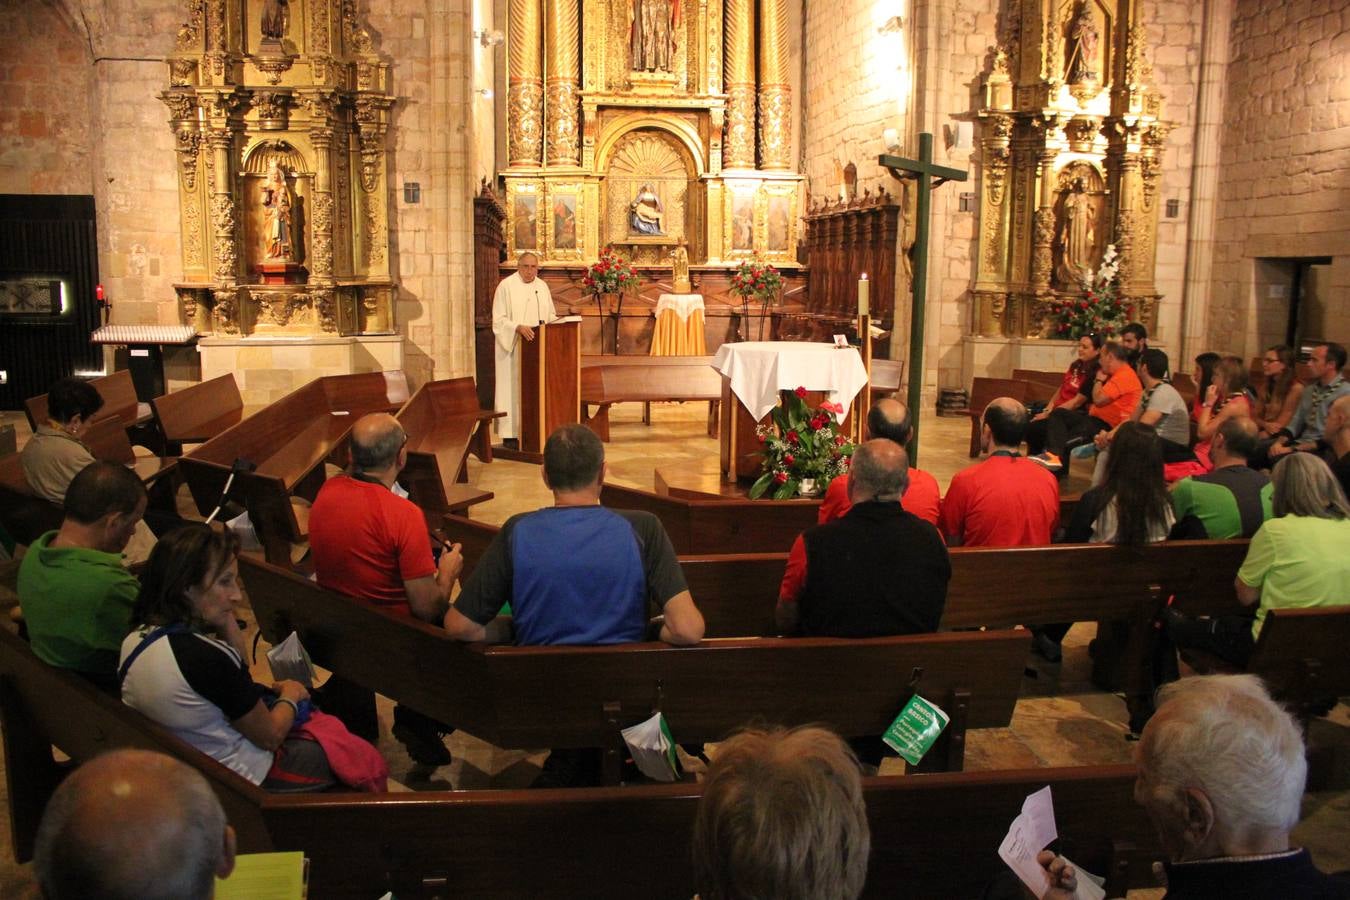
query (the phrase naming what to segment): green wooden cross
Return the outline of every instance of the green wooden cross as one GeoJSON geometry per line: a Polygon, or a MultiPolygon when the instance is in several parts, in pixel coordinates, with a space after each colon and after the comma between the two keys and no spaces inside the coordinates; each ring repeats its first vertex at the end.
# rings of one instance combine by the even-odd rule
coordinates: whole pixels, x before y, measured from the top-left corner
{"type": "Polygon", "coordinates": [[[924,316],[925,311],[931,190],[949,181],[967,181],[967,171],[933,164],[932,152],[933,135],[922,132],[919,136],[919,159],[915,160],[893,155],[881,155],[877,161],[899,180],[914,179],[917,187],[916,220],[910,334],[910,352],[907,399],[912,430],[909,448],[910,465],[917,466],[921,392],[923,380],[924,316]]]}

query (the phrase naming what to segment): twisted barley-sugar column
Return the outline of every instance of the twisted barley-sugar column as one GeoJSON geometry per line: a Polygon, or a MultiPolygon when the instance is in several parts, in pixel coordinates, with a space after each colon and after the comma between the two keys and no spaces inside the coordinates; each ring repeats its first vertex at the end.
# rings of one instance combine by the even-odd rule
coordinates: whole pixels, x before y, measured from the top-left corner
{"type": "Polygon", "coordinates": [[[512,27],[508,53],[508,158],[510,166],[539,166],[542,158],[542,114],[543,98],[541,40],[540,0],[510,0],[509,14],[512,27]]]}
{"type": "Polygon", "coordinates": [[[725,77],[728,96],[724,148],[724,167],[731,169],[753,169],[755,165],[755,63],[754,0],[725,0],[725,77]]]}
{"type": "Polygon", "coordinates": [[[545,51],[547,78],[546,151],[549,164],[578,165],[580,160],[578,119],[579,109],[579,19],[578,0],[545,0],[545,51]]]}
{"type": "Polygon", "coordinates": [[[788,21],[786,0],[762,0],[760,22],[758,104],[759,120],[759,150],[760,168],[767,170],[782,170],[790,168],[791,89],[788,82],[788,21]]]}

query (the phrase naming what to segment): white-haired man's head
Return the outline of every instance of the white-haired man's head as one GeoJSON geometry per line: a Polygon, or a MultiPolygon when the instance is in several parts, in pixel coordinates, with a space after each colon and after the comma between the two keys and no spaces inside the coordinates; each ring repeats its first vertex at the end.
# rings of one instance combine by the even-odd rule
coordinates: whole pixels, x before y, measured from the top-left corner
{"type": "Polygon", "coordinates": [[[1289,832],[1298,821],[1307,772],[1302,733],[1291,715],[1271,699],[1261,681],[1253,675],[1188,677],[1160,689],[1157,711],[1142,733],[1138,756],[1139,774],[1135,789],[1136,800],[1146,808],[1162,839],[1163,846],[1174,861],[1287,850],[1289,832]]]}
{"type": "Polygon", "coordinates": [[[214,877],[228,877],[234,866],[235,838],[220,804],[203,776],[185,764],[162,754],[136,750],[120,750],[104,754],[79,767],[55,792],[45,809],[36,840],[34,867],[44,900],[72,900],[95,897],[117,900],[204,900],[214,895],[214,877]]]}

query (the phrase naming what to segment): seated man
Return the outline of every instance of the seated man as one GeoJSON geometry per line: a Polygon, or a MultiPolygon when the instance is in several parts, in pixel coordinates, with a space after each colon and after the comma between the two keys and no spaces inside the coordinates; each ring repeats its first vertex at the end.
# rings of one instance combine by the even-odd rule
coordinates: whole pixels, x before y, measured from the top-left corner
{"type": "Polygon", "coordinates": [[[235,835],[219,802],[203,776],[184,763],[158,753],[136,750],[115,750],[83,764],[61,783],[46,806],[36,838],[33,867],[44,900],[86,900],[90,898],[138,898],[142,900],[208,900],[215,894],[215,878],[228,878],[235,864],[235,835]]]}
{"type": "Polygon", "coordinates": [[[905,448],[887,439],[873,439],[857,447],[846,480],[851,508],[843,518],[810,528],[796,539],[789,555],[776,612],[779,628],[786,633],[799,632],[812,636],[865,637],[936,632],[943,610],[951,569],[948,553],[935,527],[902,508],[909,468],[905,448]]]}
{"type": "MultiPolygon", "coordinates": [[[[310,541],[318,583],[325,588],[408,613],[423,621],[438,622],[444,616],[450,593],[464,563],[458,545],[443,550],[438,561],[433,557],[429,532],[421,509],[391,491],[407,461],[405,432],[393,416],[379,412],[361,417],[351,429],[351,472],[328,480],[319,492],[310,512],[310,541]]],[[[440,738],[451,729],[400,704],[395,707],[393,733],[417,763],[436,766],[452,761],[440,738]]],[[[373,696],[366,692],[352,699],[364,708],[356,714],[367,721],[348,725],[356,732],[372,738],[369,720],[373,719],[373,696]]],[[[329,682],[324,691],[332,687],[345,692],[349,685],[329,682]]]]}
{"type": "Polygon", "coordinates": [[[721,743],[703,785],[693,835],[694,878],[698,896],[711,900],[749,900],[768,897],[777,900],[852,900],[862,894],[870,852],[870,832],[858,765],[837,735],[815,726],[791,730],[745,731],[721,743]]]}
{"type": "Polygon", "coordinates": [[[1147,329],[1142,323],[1132,322],[1123,327],[1120,334],[1120,342],[1122,346],[1128,353],[1128,363],[1135,368],[1139,368],[1143,353],[1149,350],[1148,335],[1147,329]]]}
{"type": "Polygon", "coordinates": [[[648,512],[602,508],[599,499],[606,470],[603,445],[593,431],[581,425],[567,425],[552,433],[545,444],[543,478],[554,496],[554,506],[508,518],[466,582],[456,603],[445,613],[444,626],[453,637],[465,641],[500,640],[505,636],[487,628],[506,602],[511,605],[516,643],[523,645],[578,644],[590,645],[642,641],[652,606],[665,615],[659,638],[670,644],[691,645],[701,640],[705,623],[690,594],[669,539],[658,519],[648,512]]]}
{"type": "Polygon", "coordinates": [[[1121,343],[1106,342],[1100,356],[1100,368],[1091,387],[1091,401],[1085,410],[1055,410],[1047,421],[1046,451],[1031,458],[1053,472],[1062,480],[1068,476],[1067,451],[1073,447],[1094,439],[1099,432],[1112,430],[1130,418],[1142,397],[1143,387],[1137,374],[1129,363],[1129,353],[1121,343]]]}
{"type": "MultiPolygon", "coordinates": [[[[1301,730],[1289,713],[1271,699],[1261,681],[1253,675],[1189,677],[1159,689],[1159,708],[1143,731],[1139,747],[1135,797],[1154,823],[1169,861],[1165,862],[1168,898],[1186,900],[1241,898],[1259,900],[1350,898],[1350,879],[1325,875],[1314,867],[1307,849],[1291,846],[1290,832],[1298,822],[1308,769],[1301,730]]],[[[1038,858],[1051,877],[1051,887],[1044,900],[1069,900],[1076,894],[1077,874],[1062,858],[1044,850],[1038,858]]]]}
{"type": "Polygon", "coordinates": [[[1211,457],[1215,468],[1209,473],[1180,479],[1172,486],[1171,499],[1177,521],[1172,533],[1173,537],[1208,539],[1251,538],[1271,514],[1272,487],[1268,476],[1251,468],[1249,462],[1257,447],[1257,424],[1245,416],[1224,421],[1211,441],[1211,457]]]}
{"type": "MultiPolygon", "coordinates": [[[[1160,439],[1164,463],[1196,462],[1196,458],[1189,448],[1190,436],[1189,410],[1183,398],[1167,380],[1169,373],[1169,359],[1162,350],[1148,349],[1141,353],[1137,372],[1144,390],[1139,403],[1126,421],[1134,421],[1155,428],[1160,439]]],[[[1099,452],[1093,477],[1093,486],[1101,484],[1104,479],[1111,444],[1121,426],[1117,425],[1108,432],[1098,432],[1093,441],[1099,452]]]]}
{"type": "MultiPolygon", "coordinates": [[[[893,398],[885,398],[874,403],[867,417],[868,439],[885,438],[903,447],[908,443],[911,432],[909,412],[903,404],[893,398]]],[[[936,526],[940,524],[940,490],[935,478],[928,472],[910,467],[907,474],[908,483],[900,503],[905,510],[936,526]]],[[[818,516],[818,525],[843,517],[850,509],[847,477],[835,477],[827,488],[818,516]]]]}
{"type": "Polygon", "coordinates": [[[136,474],[118,464],[94,461],[74,477],[65,493],[65,516],[60,529],[43,535],[30,548],[19,567],[17,590],[34,653],[50,665],[75,670],[106,689],[117,690],[116,674],[121,644],[131,629],[132,608],[139,594],[139,581],[126,570],[121,554],[146,509],[147,494],[136,474]]]}
{"type": "Polygon", "coordinates": [[[1042,467],[1022,457],[1018,449],[1025,436],[1029,420],[1026,408],[1018,401],[1006,397],[993,400],[983,413],[982,447],[988,458],[957,473],[951,481],[942,508],[942,528],[949,546],[987,546],[996,547],[1041,546],[1050,544],[1060,518],[1058,485],[1054,477],[1042,467]]]}
{"type": "Polygon", "coordinates": [[[48,422],[37,424],[33,435],[22,451],[21,462],[26,480],[36,494],[54,503],[62,503],[71,480],[95,459],[81,439],[93,417],[103,405],[103,399],[90,383],[68,376],[53,384],[48,394],[48,422]]]}
{"type": "Polygon", "coordinates": [[[1350,382],[1340,373],[1347,361],[1346,349],[1338,343],[1325,342],[1313,345],[1307,364],[1308,370],[1315,380],[1304,389],[1294,413],[1287,426],[1276,434],[1272,441],[1263,443],[1253,463],[1259,468],[1268,468],[1282,456],[1295,451],[1319,452],[1331,406],[1337,399],[1350,394],[1350,382]]]}

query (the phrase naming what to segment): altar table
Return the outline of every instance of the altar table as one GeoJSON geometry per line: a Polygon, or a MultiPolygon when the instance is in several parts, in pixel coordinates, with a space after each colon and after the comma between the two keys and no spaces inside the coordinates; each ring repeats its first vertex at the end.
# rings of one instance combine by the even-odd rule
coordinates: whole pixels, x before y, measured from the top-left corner
{"type": "Polygon", "coordinates": [[[666,293],[659,296],[655,311],[656,319],[651,345],[650,356],[706,355],[706,347],[704,323],[704,300],[702,294],[680,294],[666,293]]]}

